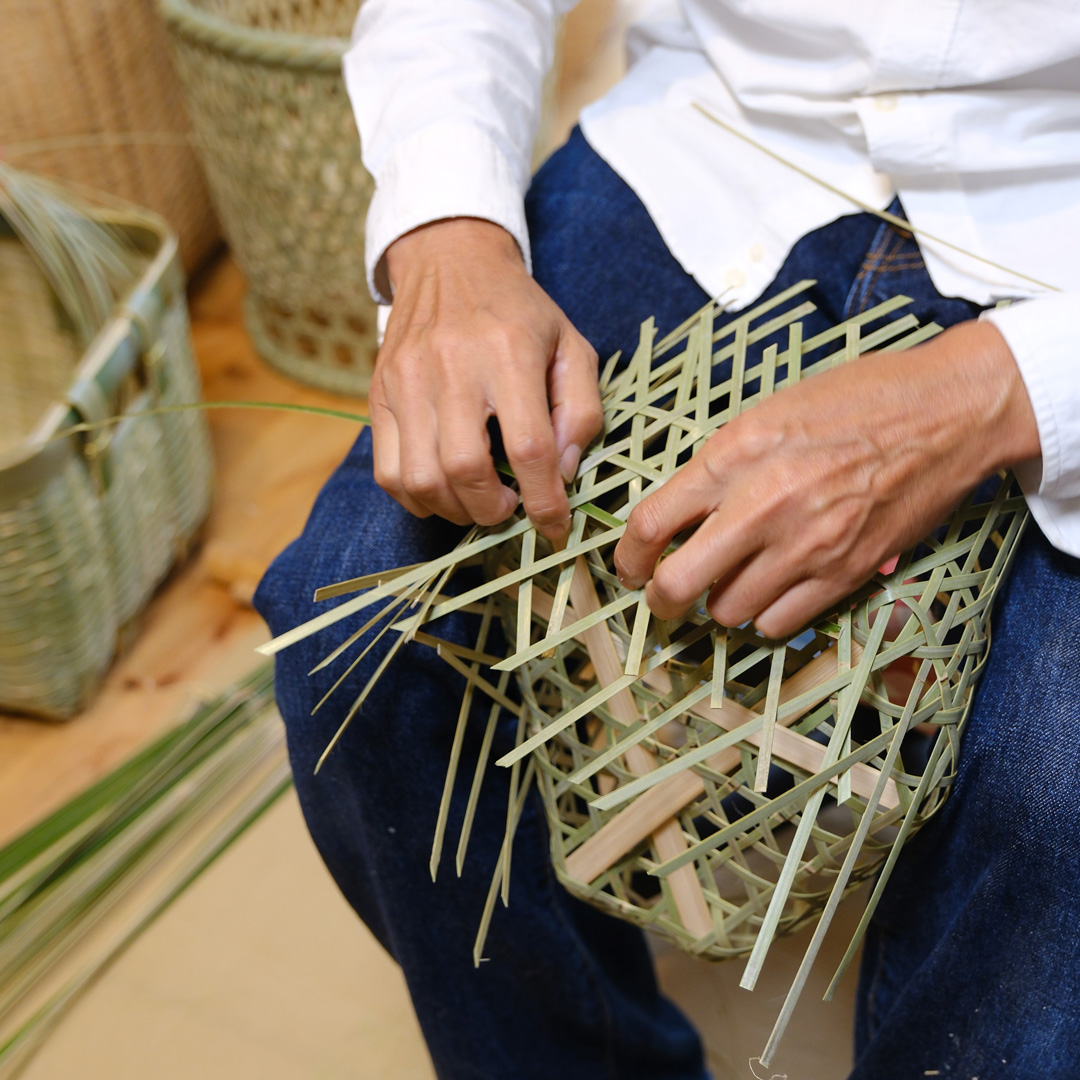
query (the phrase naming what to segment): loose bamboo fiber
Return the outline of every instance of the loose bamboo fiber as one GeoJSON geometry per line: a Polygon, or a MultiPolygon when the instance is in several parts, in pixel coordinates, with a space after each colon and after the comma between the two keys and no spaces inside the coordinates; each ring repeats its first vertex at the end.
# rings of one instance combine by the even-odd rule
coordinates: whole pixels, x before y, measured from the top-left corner
{"type": "Polygon", "coordinates": [[[3,28],[4,62],[0,67],[0,156],[23,169],[79,183],[163,215],[180,238],[181,259],[188,269],[198,264],[218,241],[220,233],[200,165],[187,140],[189,129],[181,88],[168,55],[167,38],[150,0],[0,0],[0,24],[3,28]],[[132,132],[161,136],[155,141],[133,141],[132,132]]]}
{"type": "Polygon", "coordinates": [[[148,408],[197,400],[200,387],[190,345],[186,305],[175,237],[157,215],[96,211],[67,199],[51,186],[0,165],[0,709],[60,719],[73,715],[93,694],[124,632],[194,533],[208,510],[212,467],[206,421],[200,413],[123,420],[88,437],[56,438],[66,427],[148,408]]]}
{"type": "Polygon", "coordinates": [[[248,280],[247,322],[258,351],[269,363],[297,379],[340,393],[365,395],[369,384],[376,346],[376,313],[367,288],[364,265],[364,220],[374,183],[362,166],[359,140],[340,69],[357,0],[161,0],[215,202],[227,237],[248,280]]]}
{"type": "Polygon", "coordinates": [[[0,850],[0,1080],[15,1078],[79,996],[288,786],[291,780],[281,721],[274,705],[272,672],[266,664],[0,850]]]}
{"type": "MultiPolygon", "coordinates": [[[[890,319],[910,301],[900,296],[828,331],[804,339],[805,282],[714,330],[714,304],[660,340],[651,319],[642,326],[639,349],[621,371],[613,357],[602,376],[606,436],[582,463],[570,494],[572,530],[566,550],[554,551],[522,516],[498,528],[474,528],[453,552],[432,562],[326,587],[316,598],[366,591],[264,647],[269,654],[370,606],[399,634],[389,657],[410,637],[432,645],[466,683],[465,697],[432,855],[433,875],[439,862],[469,706],[483,697],[492,702],[489,736],[500,707],[520,717],[518,746],[496,763],[511,770],[506,839],[481,924],[477,960],[497,894],[506,900],[514,824],[534,773],[546,805],[555,872],[570,891],[695,953],[718,958],[749,955],[742,985],[753,987],[774,937],[821,920],[762,1061],[770,1059],[839,899],[878,870],[884,870],[841,970],[848,964],[902,844],[938,809],[952,784],[963,727],[989,645],[989,611],[1028,515],[1012,475],[996,476],[960,505],[946,524],[805,631],[787,640],[765,640],[753,626],[720,627],[699,603],[684,619],[663,622],[650,614],[642,591],[626,591],[616,578],[611,556],[633,505],[667,479],[722,424],[783,386],[868,352],[904,349],[938,332],[909,315],[890,319]],[[457,609],[479,614],[479,637],[467,648],[437,638],[437,619],[457,609]],[[455,593],[454,572],[480,563],[487,569],[485,583],[455,593]],[[520,696],[510,694],[509,675],[516,674],[520,696]]],[[[385,663],[353,704],[345,723],[358,711],[385,663]]],[[[360,635],[360,631],[325,659],[333,664],[360,635]]],[[[484,750],[474,768],[477,779],[488,766],[484,750]]]]}

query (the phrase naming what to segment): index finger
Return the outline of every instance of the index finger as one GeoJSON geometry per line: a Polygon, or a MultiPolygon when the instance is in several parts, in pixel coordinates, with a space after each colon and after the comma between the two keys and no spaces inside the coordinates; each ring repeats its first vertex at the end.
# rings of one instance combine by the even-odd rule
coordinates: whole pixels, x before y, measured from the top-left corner
{"type": "Polygon", "coordinates": [[[542,382],[535,389],[518,381],[508,387],[494,403],[496,415],[499,421],[505,450],[518,482],[524,509],[538,530],[550,540],[561,544],[569,530],[569,503],[560,473],[555,435],[547,406],[546,385],[542,382]]]}
{"type": "Polygon", "coordinates": [[[662,485],[637,504],[629,515],[626,529],[614,552],[616,569],[623,584],[630,588],[642,588],[651,577],[658,560],[678,532],[703,520],[716,506],[718,495],[715,482],[709,474],[700,453],[662,485]]]}

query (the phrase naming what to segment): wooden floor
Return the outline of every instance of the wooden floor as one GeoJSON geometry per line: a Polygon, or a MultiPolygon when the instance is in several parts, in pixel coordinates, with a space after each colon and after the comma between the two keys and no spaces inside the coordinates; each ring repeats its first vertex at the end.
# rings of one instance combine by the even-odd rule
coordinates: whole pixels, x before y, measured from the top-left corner
{"type": "MultiPolygon", "coordinates": [[[[0,844],[95,780],[192,708],[228,685],[260,658],[252,650],[268,637],[265,626],[247,602],[259,576],[277,552],[300,531],[315,494],[356,437],[357,427],[347,422],[292,413],[227,411],[208,413],[216,464],[216,494],[200,547],[186,565],[176,571],[144,612],[142,629],[129,653],[115,665],[94,704],[73,721],[56,725],[20,718],[0,716],[0,844]]],[[[202,368],[206,400],[268,400],[341,406],[363,413],[365,403],[309,390],[273,372],[256,356],[242,324],[241,305],[245,285],[231,257],[222,254],[193,284],[190,299],[194,345],[202,368]]]]}
{"type": "MultiPolygon", "coordinates": [[[[191,710],[192,706],[228,686],[258,659],[252,649],[268,637],[264,624],[247,603],[259,577],[277,552],[299,533],[315,495],[356,436],[356,429],[346,422],[293,414],[233,410],[209,412],[216,464],[216,495],[202,543],[188,565],[178,569],[146,610],[134,647],[115,665],[95,703],[77,718],[61,726],[0,715],[0,845],[78,792],[191,710]]],[[[224,254],[193,282],[189,294],[193,338],[208,400],[259,400],[331,405],[364,413],[366,403],[306,389],[274,373],[256,356],[242,321],[243,280],[234,262],[224,254]]],[[[564,141],[582,105],[604,91],[618,76],[623,64],[621,38],[628,8],[611,0],[584,0],[567,18],[553,121],[546,134],[548,150],[564,141]]]]}

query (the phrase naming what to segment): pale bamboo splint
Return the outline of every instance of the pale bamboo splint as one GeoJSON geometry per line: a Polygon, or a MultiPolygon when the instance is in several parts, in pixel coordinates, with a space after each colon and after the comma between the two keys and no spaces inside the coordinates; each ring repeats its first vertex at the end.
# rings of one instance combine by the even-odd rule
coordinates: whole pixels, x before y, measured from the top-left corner
{"type": "MultiPolygon", "coordinates": [[[[676,907],[685,927],[698,938],[707,934],[712,930],[712,920],[694,867],[688,864],[672,874],[669,879],[676,907]]],[[[581,634],[596,670],[599,684],[606,687],[617,681],[624,673],[624,665],[619,659],[611,633],[604,621],[581,634]]],[[[655,820],[639,840],[651,834],[652,842],[661,861],[666,862],[684,853],[686,846],[681,827],[673,816],[676,810],[655,820]]],[[[587,616],[599,611],[601,606],[584,556],[576,558],[570,589],[571,600],[579,616],[587,616]]],[[[641,720],[637,705],[630,691],[624,690],[611,699],[608,706],[615,718],[628,727],[641,720]]],[[[627,750],[626,761],[630,771],[636,775],[643,775],[653,770],[656,764],[654,756],[640,744],[627,750]]]]}

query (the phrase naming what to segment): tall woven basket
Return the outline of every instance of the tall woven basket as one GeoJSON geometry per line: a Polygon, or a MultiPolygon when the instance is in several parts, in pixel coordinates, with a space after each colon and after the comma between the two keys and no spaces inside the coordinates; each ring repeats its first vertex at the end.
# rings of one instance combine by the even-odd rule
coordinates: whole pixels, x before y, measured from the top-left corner
{"type": "Polygon", "coordinates": [[[0,142],[5,160],[23,169],[86,186],[160,213],[178,235],[182,263],[190,270],[220,241],[220,231],[198,159],[188,140],[190,130],[181,89],[168,55],[167,37],[149,0],[5,0],[0,5],[4,58],[0,71],[0,142]]]}
{"type": "Polygon", "coordinates": [[[259,353],[276,368],[304,382],[339,393],[363,395],[368,389],[376,346],[376,311],[367,289],[364,266],[364,219],[374,183],[362,165],[359,139],[341,75],[341,61],[358,0],[161,0],[218,212],[229,241],[248,280],[247,323],[259,353]]]}
{"type": "Polygon", "coordinates": [[[184,285],[175,236],[155,214],[101,212],[88,219],[70,204],[48,202],[52,263],[25,244],[28,220],[35,241],[40,240],[41,204],[35,201],[36,220],[22,219],[19,234],[12,226],[8,186],[15,170],[0,169],[0,272],[0,709],[62,720],[76,713],[95,692],[123,634],[196,531],[209,508],[212,466],[207,426],[201,412],[137,418],[128,413],[198,400],[200,386],[190,344],[184,285]],[[88,327],[61,299],[74,277],[113,314],[88,327]],[[87,256],[101,226],[119,241],[122,260],[111,251],[97,261],[87,256]],[[123,413],[121,423],[65,438],[61,433],[79,422],[93,422],[123,413]]]}

